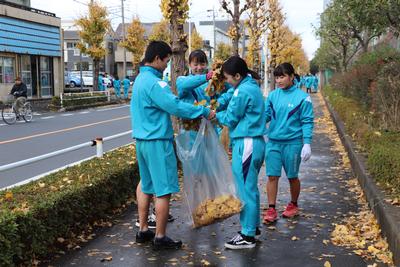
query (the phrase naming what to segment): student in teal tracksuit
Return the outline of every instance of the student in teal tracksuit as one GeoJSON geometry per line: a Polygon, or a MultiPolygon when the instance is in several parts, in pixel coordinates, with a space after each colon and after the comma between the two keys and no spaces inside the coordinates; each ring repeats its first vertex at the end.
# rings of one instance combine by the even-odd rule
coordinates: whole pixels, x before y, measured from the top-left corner
{"type": "Polygon", "coordinates": [[[115,77],[113,83],[114,90],[115,94],[118,99],[120,98],[120,94],[121,82],[119,79],[118,75],[115,75],[115,77]]]}
{"type": "Polygon", "coordinates": [[[126,76],[122,82],[124,94],[124,98],[127,99],[128,99],[128,94],[130,85],[130,81],[129,76],[126,76]]]}
{"type": "Polygon", "coordinates": [[[260,79],[257,74],[249,70],[245,61],[241,58],[237,56],[231,56],[223,65],[223,72],[227,82],[234,87],[234,92],[226,110],[217,113],[216,117],[219,122],[229,128],[229,132],[233,147],[232,154],[232,170],[239,198],[241,199],[243,206],[240,216],[241,232],[224,245],[226,247],[232,249],[254,248],[256,244],[255,236],[259,234],[258,228],[260,221],[260,203],[258,185],[258,177],[259,171],[263,163],[265,145],[264,138],[266,121],[265,117],[263,97],[260,89],[257,83],[253,78],[260,79]]]}
{"type": "Polygon", "coordinates": [[[99,74],[98,79],[98,90],[100,91],[104,91],[105,89],[105,87],[103,83],[103,74],[99,74]]]}
{"type": "Polygon", "coordinates": [[[267,122],[270,122],[267,132],[268,140],[266,147],[265,161],[266,165],[266,173],[268,177],[267,186],[267,192],[269,207],[263,216],[265,223],[270,223],[276,221],[278,217],[275,207],[278,188],[278,181],[283,167],[289,180],[291,196],[291,201],[287,206],[283,214],[284,217],[295,217],[298,213],[298,208],[297,203],[300,191],[300,182],[298,175],[301,160],[306,161],[311,157],[311,144],[313,133],[314,118],[312,102],[310,96],[296,86],[293,81],[294,77],[294,69],[292,65],[288,63],[283,63],[274,70],[274,74],[278,88],[270,93],[265,103],[266,117],[267,122]]]}
{"type": "Polygon", "coordinates": [[[311,93],[311,89],[313,81],[312,75],[311,74],[307,74],[307,77],[306,75],[305,81],[306,93],[311,93]]]}
{"type": "MultiPolygon", "coordinates": [[[[220,94],[211,97],[206,94],[205,89],[207,88],[209,80],[211,79],[213,74],[212,71],[207,72],[208,60],[206,55],[204,51],[200,50],[193,50],[189,56],[189,61],[190,75],[186,76],[179,76],[177,79],[176,85],[178,93],[178,97],[185,102],[190,103],[200,102],[204,100],[206,101],[207,105],[210,104],[210,99],[217,99],[219,105],[218,110],[226,109],[230,99],[233,94],[233,90],[228,90],[232,87],[228,84],[225,85],[225,90],[220,94]]],[[[223,128],[220,127],[216,127],[217,133],[220,134],[223,128]]]]}
{"type": "Polygon", "coordinates": [[[319,80],[318,79],[316,75],[311,76],[313,77],[311,88],[311,92],[313,93],[317,93],[318,91],[319,80]]]}
{"type": "Polygon", "coordinates": [[[169,45],[161,41],[153,41],[148,46],[145,53],[144,64],[140,69],[140,73],[135,80],[131,102],[132,135],[136,140],[136,157],[138,161],[140,177],[140,183],[137,190],[138,211],[140,227],[135,239],[138,244],[153,240],[154,249],[181,248],[182,241],[174,241],[166,236],[166,225],[168,220],[170,195],[179,191],[177,172],[177,163],[173,143],[173,130],[170,115],[191,119],[203,116],[212,119],[215,113],[207,108],[193,105],[181,101],[172,93],[168,84],[162,80],[162,72],[167,67],[172,51],[169,45]],[[148,229],[148,211],[152,195],[155,195],[156,221],[156,234],[148,229]]]}
{"type": "Polygon", "coordinates": [[[205,89],[208,85],[208,81],[212,76],[212,72],[207,73],[207,69],[208,61],[206,54],[201,50],[195,50],[190,53],[189,58],[189,67],[191,73],[187,76],[180,76],[177,78],[176,85],[178,93],[178,97],[185,102],[190,103],[200,102],[204,100],[208,103],[210,102],[210,97],[206,95],[205,89]]]}

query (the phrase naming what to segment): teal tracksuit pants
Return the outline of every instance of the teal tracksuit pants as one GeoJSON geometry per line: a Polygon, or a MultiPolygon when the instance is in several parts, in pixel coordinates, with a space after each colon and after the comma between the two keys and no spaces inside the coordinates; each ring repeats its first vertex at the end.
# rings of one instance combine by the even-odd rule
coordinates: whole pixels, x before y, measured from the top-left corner
{"type": "Polygon", "coordinates": [[[236,138],[232,140],[233,149],[232,152],[232,169],[235,182],[239,198],[242,202],[243,206],[240,216],[241,229],[241,233],[247,236],[255,236],[256,229],[260,223],[260,196],[258,186],[258,175],[263,163],[265,148],[265,142],[263,137],[248,137],[244,138],[236,138]]]}

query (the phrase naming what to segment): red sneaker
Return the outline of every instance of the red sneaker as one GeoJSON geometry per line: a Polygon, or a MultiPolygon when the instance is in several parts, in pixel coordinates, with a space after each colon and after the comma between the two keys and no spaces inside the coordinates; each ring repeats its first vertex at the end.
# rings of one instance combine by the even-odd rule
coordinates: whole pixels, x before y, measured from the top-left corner
{"type": "Polygon", "coordinates": [[[276,210],[273,208],[269,208],[264,212],[263,217],[263,222],[266,224],[272,223],[276,221],[278,219],[278,215],[276,210]]]}
{"type": "Polygon", "coordinates": [[[285,210],[282,215],[283,217],[288,218],[292,218],[298,215],[299,211],[298,207],[296,206],[291,202],[287,205],[287,206],[285,210]]]}

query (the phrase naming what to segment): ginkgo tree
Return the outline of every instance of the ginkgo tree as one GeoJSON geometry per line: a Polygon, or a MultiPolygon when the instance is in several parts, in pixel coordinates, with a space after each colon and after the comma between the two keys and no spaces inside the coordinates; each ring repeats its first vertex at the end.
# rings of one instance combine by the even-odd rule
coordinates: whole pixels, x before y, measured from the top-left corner
{"type": "Polygon", "coordinates": [[[136,70],[138,65],[142,58],[144,53],[145,47],[147,43],[144,37],[145,31],[145,30],[140,21],[138,17],[132,19],[132,21],[127,30],[127,35],[124,42],[120,42],[121,46],[126,48],[129,52],[131,52],[133,57],[132,59],[133,69],[136,70]]]}
{"type": "Polygon", "coordinates": [[[246,0],[241,6],[241,1],[239,0],[220,0],[221,6],[224,11],[231,17],[232,21],[232,23],[228,31],[228,34],[232,40],[233,54],[238,56],[239,52],[239,41],[241,37],[240,28],[240,20],[241,16],[249,7],[248,0],[246,0]]]}
{"type": "Polygon", "coordinates": [[[169,44],[171,43],[171,39],[170,26],[168,21],[164,19],[160,21],[160,22],[153,25],[152,30],[149,36],[149,41],[163,41],[169,44]]]}
{"type": "Polygon", "coordinates": [[[106,8],[96,1],[91,1],[88,5],[88,14],[77,19],[75,23],[79,30],[80,41],[77,46],[79,50],[83,53],[88,55],[92,58],[94,66],[94,71],[93,88],[97,88],[98,82],[99,68],[99,64],[106,54],[105,42],[104,41],[105,36],[110,29],[111,28],[109,19],[107,17],[107,12],[106,8]]]}
{"type": "Polygon", "coordinates": [[[219,43],[216,48],[214,56],[214,60],[220,60],[224,61],[229,58],[232,54],[232,46],[224,43],[219,43]]]}
{"type": "Polygon", "coordinates": [[[195,30],[191,33],[191,50],[194,51],[192,50],[202,49],[203,47],[203,39],[199,33],[195,30]]]}
{"type": "Polygon", "coordinates": [[[249,42],[247,55],[246,60],[248,64],[254,71],[259,72],[260,60],[260,51],[261,47],[260,44],[260,40],[262,35],[266,30],[268,19],[268,9],[265,0],[248,0],[249,10],[249,19],[244,23],[248,29],[249,33],[249,42]]]}

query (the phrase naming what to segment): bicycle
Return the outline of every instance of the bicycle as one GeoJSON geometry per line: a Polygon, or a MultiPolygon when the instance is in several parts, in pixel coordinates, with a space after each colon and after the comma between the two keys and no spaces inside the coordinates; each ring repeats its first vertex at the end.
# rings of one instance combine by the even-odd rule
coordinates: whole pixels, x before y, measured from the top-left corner
{"type": "Polygon", "coordinates": [[[15,107],[15,100],[14,102],[8,103],[7,103],[2,107],[2,111],[1,112],[3,120],[6,124],[10,125],[14,124],[18,119],[19,121],[21,117],[25,122],[31,122],[33,118],[33,113],[31,104],[29,102],[25,102],[21,108],[19,113],[15,107]]]}

